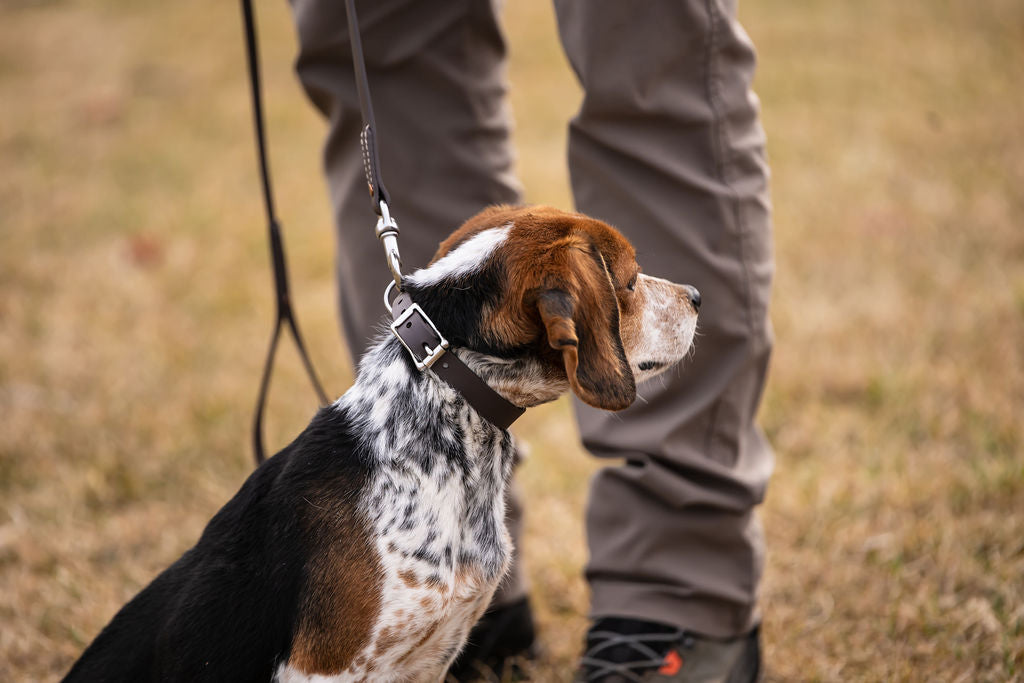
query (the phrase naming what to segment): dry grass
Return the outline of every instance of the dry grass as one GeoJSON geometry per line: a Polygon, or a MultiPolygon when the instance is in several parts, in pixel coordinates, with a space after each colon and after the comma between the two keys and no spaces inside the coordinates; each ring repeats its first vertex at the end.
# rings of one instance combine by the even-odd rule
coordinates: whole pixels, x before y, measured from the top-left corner
{"type": "MultiPolygon", "coordinates": [[[[970,3],[866,0],[860,3],[748,1],[743,17],[763,56],[759,80],[774,169],[778,272],[773,315],[779,345],[762,420],[778,451],[778,469],[764,511],[770,550],[764,593],[768,666],[772,680],[1023,680],[1024,672],[1024,140],[1020,75],[1024,67],[1024,6],[1015,0],[970,3]]],[[[185,548],[249,472],[248,425],[272,304],[246,97],[237,9],[232,3],[17,0],[0,4],[0,681],[54,679],[124,601],[185,548]]],[[[307,106],[289,70],[294,41],[284,3],[261,3],[275,169],[301,316],[314,355],[331,389],[340,394],[350,379],[335,321],[328,210],[319,169],[320,123],[307,106]]],[[[519,432],[533,444],[534,456],[522,472],[531,507],[526,548],[547,651],[537,679],[567,679],[585,622],[580,511],[592,463],[574,443],[567,405],[530,412],[519,432]]],[[[557,47],[547,3],[508,3],[521,171],[531,199],[568,205],[563,122],[576,106],[576,90],[557,47]]],[[[275,385],[269,441],[276,445],[301,428],[315,406],[294,357],[288,357],[275,385]]]]}

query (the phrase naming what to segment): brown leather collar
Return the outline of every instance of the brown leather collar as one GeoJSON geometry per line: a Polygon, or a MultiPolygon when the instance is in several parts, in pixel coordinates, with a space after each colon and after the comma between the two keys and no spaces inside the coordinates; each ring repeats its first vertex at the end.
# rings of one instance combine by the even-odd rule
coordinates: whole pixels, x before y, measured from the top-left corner
{"type": "Polygon", "coordinates": [[[410,353],[418,369],[422,371],[428,368],[460,393],[479,414],[499,428],[505,430],[526,411],[516,406],[497,393],[454,354],[450,352],[448,343],[423,310],[413,302],[408,292],[400,292],[391,305],[393,320],[391,328],[410,353]]]}

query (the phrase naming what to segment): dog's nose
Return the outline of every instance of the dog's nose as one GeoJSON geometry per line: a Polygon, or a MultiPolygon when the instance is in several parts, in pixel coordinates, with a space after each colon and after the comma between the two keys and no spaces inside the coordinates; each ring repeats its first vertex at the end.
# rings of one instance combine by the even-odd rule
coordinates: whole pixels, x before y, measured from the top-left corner
{"type": "Polygon", "coordinates": [[[701,304],[701,296],[698,290],[694,286],[687,285],[686,287],[687,291],[690,301],[695,309],[699,309],[701,304]]]}

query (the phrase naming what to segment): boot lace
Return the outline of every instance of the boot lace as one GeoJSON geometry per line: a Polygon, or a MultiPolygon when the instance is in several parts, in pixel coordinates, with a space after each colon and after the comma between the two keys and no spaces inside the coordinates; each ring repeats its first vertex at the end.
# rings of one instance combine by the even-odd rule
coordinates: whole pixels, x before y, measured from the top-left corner
{"type": "Polygon", "coordinates": [[[586,673],[583,680],[587,683],[596,683],[606,676],[614,674],[634,683],[643,683],[642,675],[661,666],[664,661],[664,647],[656,649],[657,645],[675,643],[683,636],[682,632],[625,634],[608,631],[596,631],[588,634],[588,648],[579,662],[586,673]],[[637,656],[630,661],[620,662],[609,661],[600,656],[607,651],[625,645],[637,656]]]}

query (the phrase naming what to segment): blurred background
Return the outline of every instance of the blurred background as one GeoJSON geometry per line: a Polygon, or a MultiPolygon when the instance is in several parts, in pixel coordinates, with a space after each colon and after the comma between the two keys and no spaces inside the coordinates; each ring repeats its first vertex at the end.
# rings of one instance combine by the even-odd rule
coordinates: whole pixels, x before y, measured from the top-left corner
{"type": "MultiPolygon", "coordinates": [[[[740,16],[761,54],[757,79],[773,172],[777,265],[773,312],[778,347],[761,417],[779,458],[763,512],[770,550],[762,592],[768,680],[1024,680],[1024,93],[1024,4],[1017,0],[862,0],[858,2],[744,0],[740,16]]],[[[249,424],[274,308],[255,162],[238,3],[101,0],[3,0],[0,4],[0,681],[52,680],[62,673],[122,603],[196,540],[203,525],[250,473],[249,424]]],[[[296,41],[285,1],[259,2],[272,161],[300,321],[330,394],[341,394],[352,380],[336,320],[330,217],[319,156],[324,129],[291,73],[296,41]]],[[[568,680],[586,624],[581,515],[587,478],[597,465],[579,448],[565,401],[527,413],[516,430],[533,448],[521,474],[530,504],[526,549],[545,650],[535,679],[568,680]]],[[[529,201],[571,207],[564,157],[566,125],[580,93],[556,41],[551,6],[540,0],[514,0],[505,6],[520,172],[529,201]]],[[[276,450],[301,429],[317,406],[294,354],[287,346],[272,390],[268,442],[276,450]]]]}

